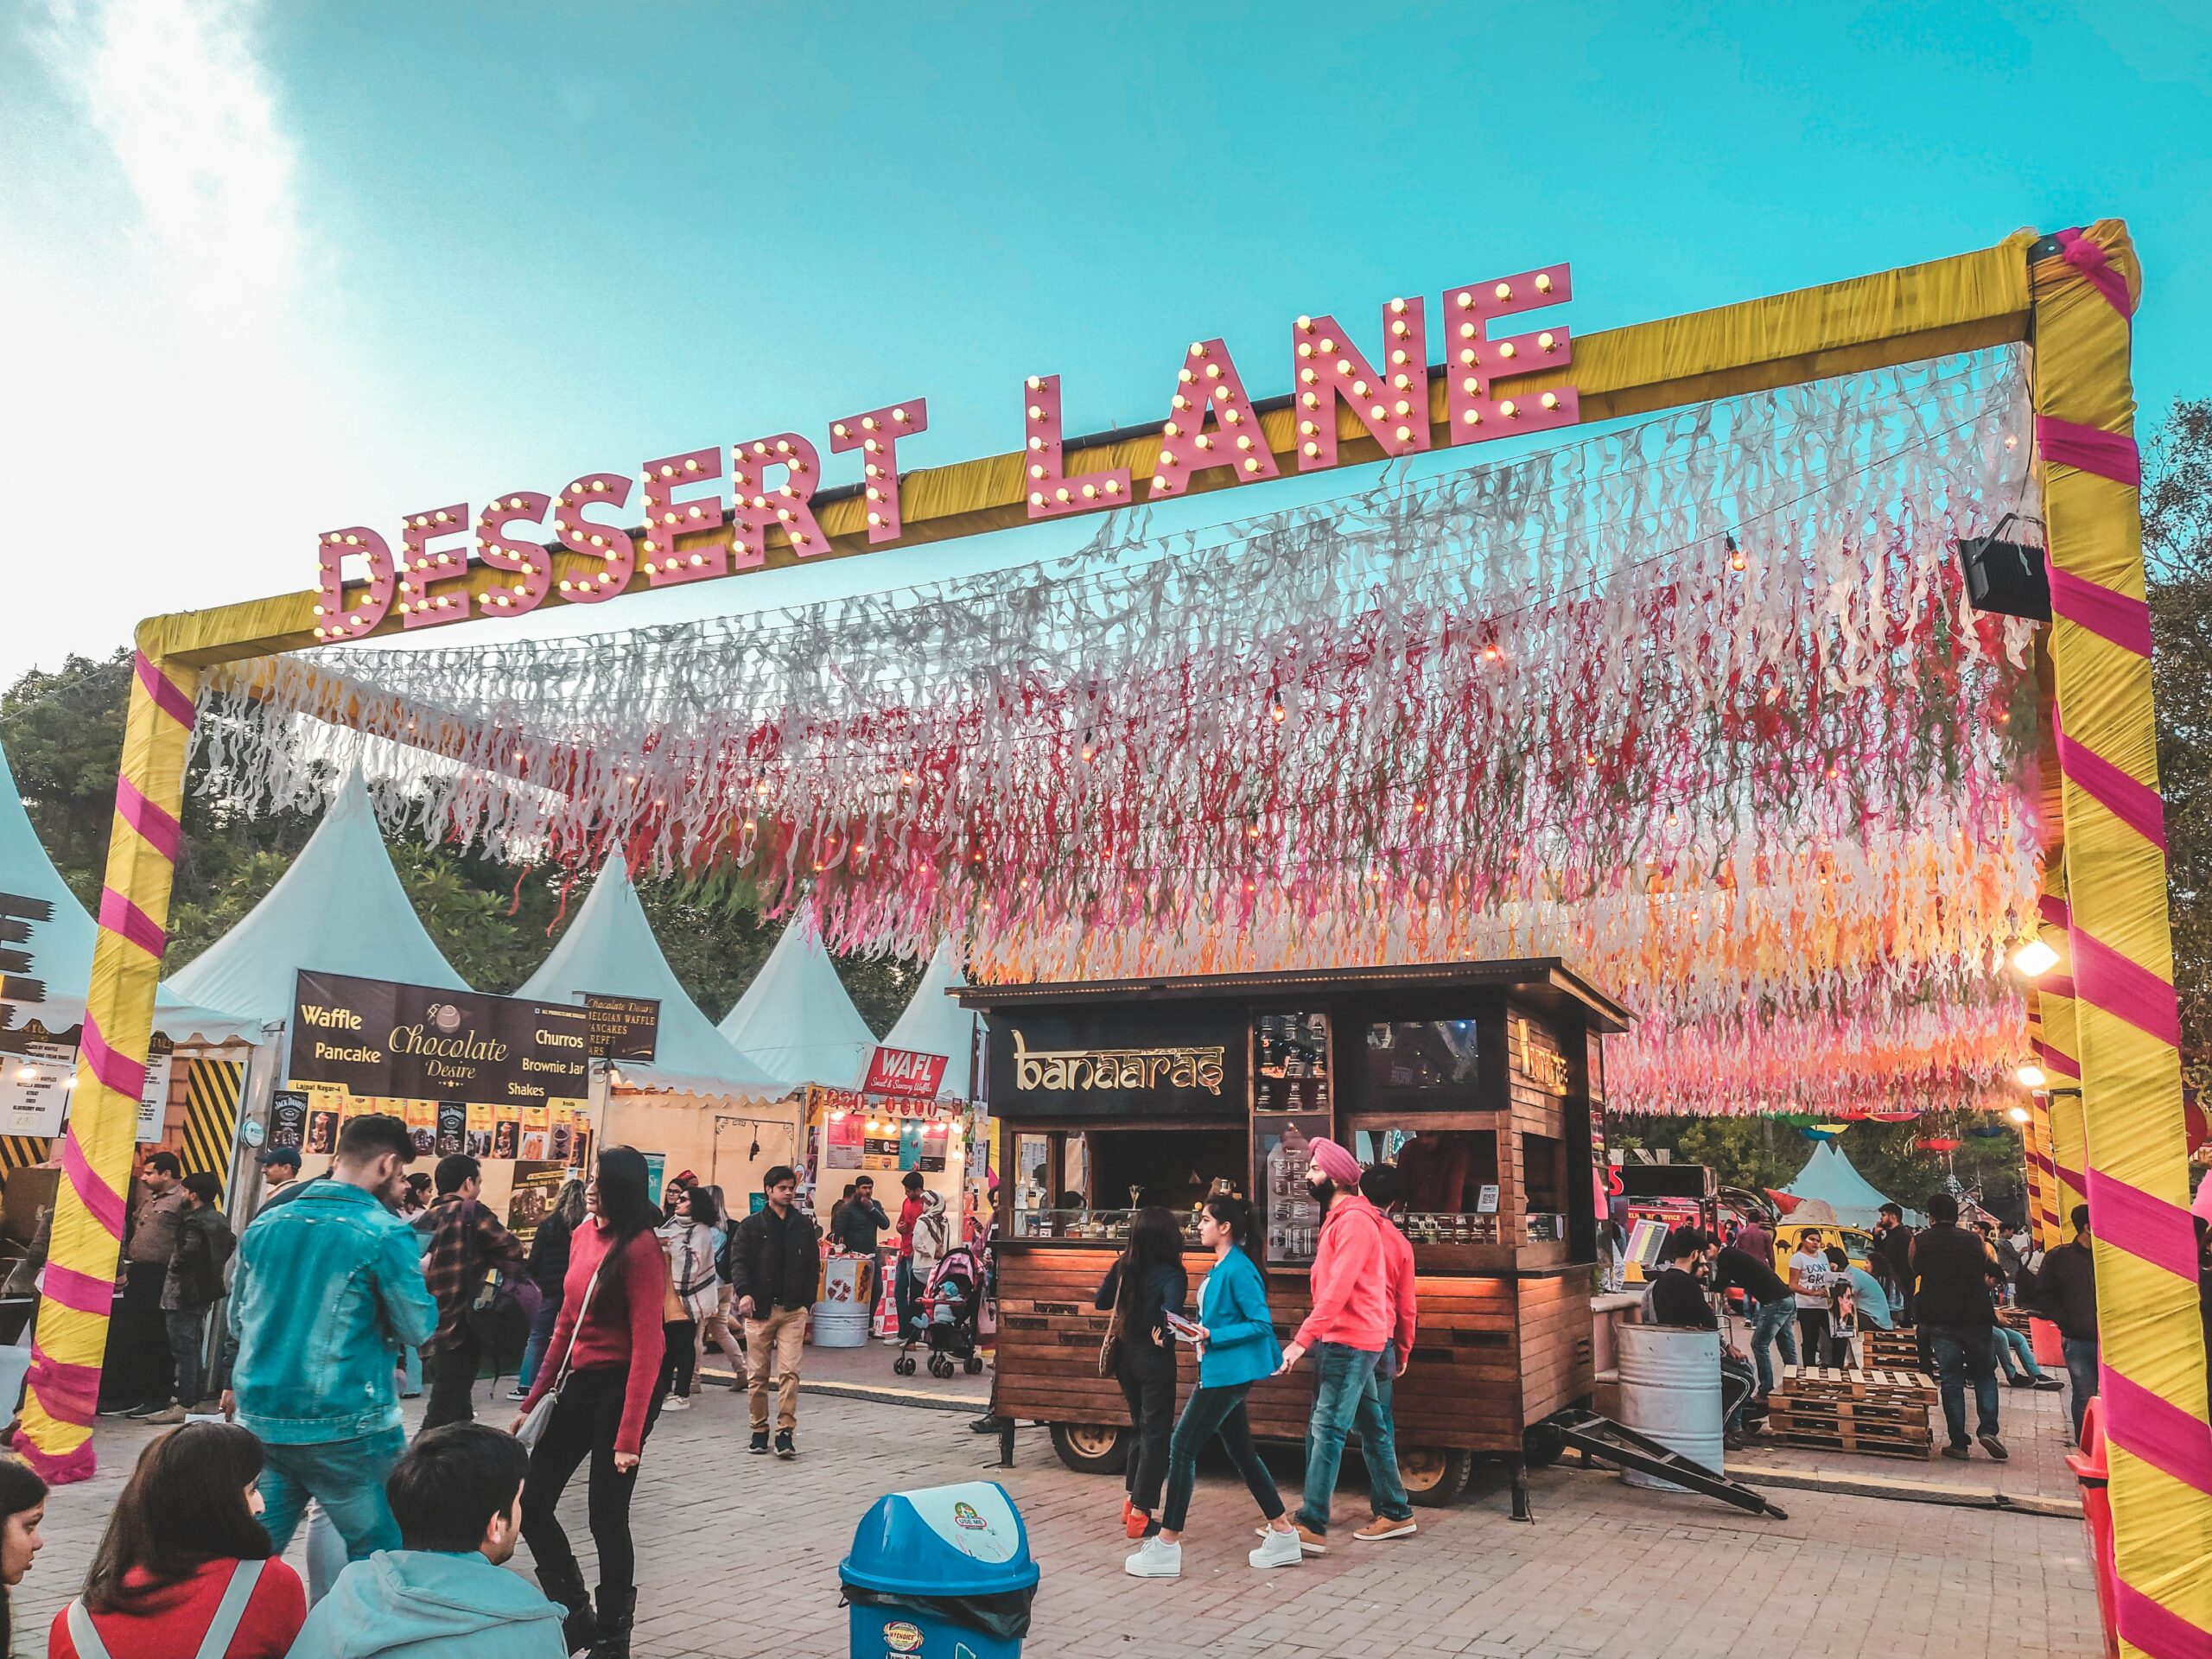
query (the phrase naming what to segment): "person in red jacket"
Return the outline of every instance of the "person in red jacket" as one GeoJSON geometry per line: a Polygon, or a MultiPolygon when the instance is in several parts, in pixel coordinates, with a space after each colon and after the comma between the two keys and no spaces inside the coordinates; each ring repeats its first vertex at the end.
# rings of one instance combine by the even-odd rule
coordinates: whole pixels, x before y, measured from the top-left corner
{"type": "MultiPolygon", "coordinates": [[[[1311,1273],[1312,1312],[1284,1352],[1281,1371],[1288,1372],[1311,1351],[1315,1357],[1319,1384],[1309,1424],[1303,1502],[1294,1518],[1304,1554],[1326,1554],[1331,1502],[1346,1440],[1378,1365],[1398,1326],[1390,1292],[1390,1262],[1382,1234],[1395,1231],[1359,1190],[1361,1166],[1348,1151],[1325,1137],[1311,1143],[1307,1185],[1325,1213],[1311,1273]]],[[[1375,1459],[1370,1471],[1378,1518],[1409,1510],[1394,1458],[1375,1459]]],[[[1359,1530],[1362,1538],[1403,1535],[1395,1522],[1382,1531],[1359,1530]]]]}
{"type": "Polygon", "coordinates": [[[227,1423],[194,1422],[178,1428],[146,1446],[114,1508],[80,1595],[54,1616],[48,1637],[48,1659],[190,1659],[210,1651],[228,1659],[281,1659],[289,1650],[306,1618],[306,1596],[297,1573],[271,1554],[271,1542],[258,1518],[261,1444],[249,1430],[227,1423]]]}
{"type": "Polygon", "coordinates": [[[925,1211],[925,1178],[918,1170],[907,1172],[903,1179],[905,1194],[896,1224],[898,1241],[894,1282],[894,1299],[901,1338],[910,1334],[918,1321],[918,1291],[915,1250],[915,1230],[925,1211]]]}
{"type": "Polygon", "coordinates": [[[654,1229],[662,1217],[649,1192],[645,1157],[630,1147],[605,1147],[586,1192],[587,1220],[573,1234],[561,1311],[532,1389],[510,1430],[517,1433],[541,1396],[556,1392],[551,1414],[532,1451],[522,1501],[522,1528],[545,1593],[568,1611],[563,1630],[571,1652],[588,1647],[597,1659],[627,1659],[635,1604],[635,1554],[628,1516],[645,1440],[659,1412],[656,1391],[664,1355],[663,1305],[669,1286],[666,1258],[654,1229]],[[555,1508],[569,1478],[589,1459],[588,1516],[601,1570],[595,1621],[582,1571],[555,1508]]]}
{"type": "Polygon", "coordinates": [[[1360,1192],[1379,1212],[1393,1332],[1362,1395],[1354,1426],[1361,1440],[1363,1459],[1370,1469],[1373,1514],[1353,1535],[1357,1540],[1373,1541],[1411,1536],[1417,1528],[1398,1468],[1395,1441],[1394,1383],[1406,1374],[1414,1348],[1417,1306],[1414,1247],[1393,1217],[1402,1192],[1400,1172],[1389,1163],[1369,1166],[1359,1179],[1360,1192]],[[1373,1471],[1387,1470],[1387,1478],[1373,1471]]]}

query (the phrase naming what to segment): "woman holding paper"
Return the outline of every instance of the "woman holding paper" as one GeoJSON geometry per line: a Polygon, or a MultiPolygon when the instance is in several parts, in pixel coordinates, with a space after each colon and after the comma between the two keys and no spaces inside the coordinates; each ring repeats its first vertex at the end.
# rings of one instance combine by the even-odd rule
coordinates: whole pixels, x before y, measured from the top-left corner
{"type": "Polygon", "coordinates": [[[1247,1554],[1251,1566],[1262,1568],[1295,1566],[1302,1551],[1274,1481],[1254,1446],[1243,1402],[1253,1385],[1276,1370],[1281,1356],[1267,1299],[1264,1276],[1252,1253],[1256,1228],[1250,1205],[1236,1198],[1218,1196],[1207,1199],[1199,1218],[1200,1241],[1215,1256],[1202,1288],[1199,1325],[1191,1333],[1199,1357],[1199,1387],[1192,1393],[1170,1439],[1165,1494],[1157,1535],[1147,1538],[1124,1564],[1130,1577],[1179,1578],[1181,1534],[1194,1487],[1197,1454],[1218,1433],[1267,1522],[1261,1547],[1247,1554]]]}

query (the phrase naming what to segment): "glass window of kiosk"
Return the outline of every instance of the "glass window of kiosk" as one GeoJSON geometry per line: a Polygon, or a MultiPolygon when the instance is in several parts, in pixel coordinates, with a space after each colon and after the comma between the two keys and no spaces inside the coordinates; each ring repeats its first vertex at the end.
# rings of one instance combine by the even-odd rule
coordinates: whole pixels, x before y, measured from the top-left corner
{"type": "Polygon", "coordinates": [[[1379,1161],[1395,1164],[1400,1173],[1405,1230],[1415,1243],[1472,1244],[1498,1243],[1501,1198],[1497,1134],[1495,1130],[1452,1127],[1414,1116],[1363,1114],[1352,1122],[1351,1149],[1363,1165],[1379,1161]]]}
{"type": "Polygon", "coordinates": [[[1565,1241],[1567,1236],[1565,1143],[1554,1137],[1530,1133],[1521,1135],[1526,1237],[1529,1242],[1565,1241]]]}
{"type": "Polygon", "coordinates": [[[1395,1106],[1416,1109],[1470,1109],[1477,1104],[1478,1090],[1476,1020],[1471,1018],[1441,1020],[1374,1021],[1366,1026],[1363,1099],[1373,1107],[1395,1106]]]}
{"type": "Polygon", "coordinates": [[[1139,1205],[1163,1205],[1192,1228],[1199,1204],[1219,1185],[1242,1193],[1248,1185],[1246,1135],[1236,1129],[1099,1129],[1019,1133],[1014,1137],[1016,1238],[1109,1239],[1126,1237],[1130,1216],[1139,1205]]]}

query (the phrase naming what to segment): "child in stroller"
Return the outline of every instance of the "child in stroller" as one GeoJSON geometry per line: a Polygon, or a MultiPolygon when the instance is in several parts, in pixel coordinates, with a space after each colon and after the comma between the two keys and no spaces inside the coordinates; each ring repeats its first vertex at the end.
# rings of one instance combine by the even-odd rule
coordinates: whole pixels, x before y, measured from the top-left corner
{"type": "Polygon", "coordinates": [[[977,1329],[985,1277],[985,1263],[978,1244],[963,1243],[946,1254],[931,1274],[920,1300],[919,1323],[904,1332],[905,1339],[894,1362],[894,1373],[911,1376],[918,1367],[913,1354],[917,1343],[926,1344],[929,1372],[940,1379],[951,1377],[957,1361],[969,1376],[980,1374],[985,1367],[976,1346],[977,1329]]]}

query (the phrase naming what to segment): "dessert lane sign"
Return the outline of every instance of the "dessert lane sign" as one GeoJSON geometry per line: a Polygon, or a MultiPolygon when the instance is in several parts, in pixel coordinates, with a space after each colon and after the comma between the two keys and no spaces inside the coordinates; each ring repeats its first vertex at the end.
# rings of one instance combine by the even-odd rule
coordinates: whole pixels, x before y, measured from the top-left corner
{"type": "MultiPolygon", "coordinates": [[[[581,556],[585,569],[556,582],[565,601],[598,604],[622,594],[641,566],[649,588],[671,587],[763,567],[772,532],[802,561],[833,550],[814,511],[822,484],[820,450],[807,435],[785,431],[649,458],[636,470],[582,470],[558,490],[503,489],[479,505],[451,501],[404,515],[396,547],[384,531],[359,524],[324,532],[319,540],[315,639],[359,639],[397,610],[406,629],[531,612],[555,592],[554,550],[581,556]],[[468,590],[473,567],[497,571],[501,579],[480,596],[468,590]],[[727,539],[699,539],[727,524],[727,539]],[[625,528],[641,510],[642,530],[625,528]]],[[[1571,299],[1570,268],[1563,264],[1446,289],[1440,297],[1434,364],[1426,298],[1393,298],[1382,309],[1379,346],[1371,358],[1333,315],[1299,316],[1287,334],[1298,471],[1335,467],[1344,410],[1392,458],[1573,424],[1580,418],[1573,385],[1524,394],[1498,383],[1568,368],[1573,342],[1565,325],[1494,335],[1494,324],[1571,299]],[[1443,429],[1431,422],[1431,380],[1446,381],[1443,429]]],[[[1197,476],[1224,468],[1232,485],[1278,478],[1281,471],[1224,340],[1192,343],[1173,380],[1148,480],[1123,469],[1066,474],[1059,376],[1028,377],[1021,397],[1027,512],[1033,520],[1079,514],[1185,493],[1197,476]]],[[[830,453],[858,452],[870,545],[902,537],[899,445],[927,430],[926,399],[917,397],[831,422],[830,453]]]]}

